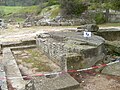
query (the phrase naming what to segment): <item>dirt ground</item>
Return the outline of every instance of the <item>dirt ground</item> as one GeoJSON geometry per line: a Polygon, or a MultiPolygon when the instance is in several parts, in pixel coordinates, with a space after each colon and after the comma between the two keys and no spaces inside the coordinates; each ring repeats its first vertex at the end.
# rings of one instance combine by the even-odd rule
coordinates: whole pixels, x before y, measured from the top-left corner
{"type": "Polygon", "coordinates": [[[60,71],[60,67],[58,66],[54,63],[45,55],[39,50],[36,48],[32,49],[28,49],[22,50],[13,51],[15,57],[18,65],[20,69],[22,69],[23,72],[21,72],[29,75],[30,74],[34,74],[48,72],[55,72],[60,71]],[[26,73],[26,69],[28,69],[27,71],[26,73]]]}
{"type": "MultiPolygon", "coordinates": [[[[112,76],[98,74],[96,75],[88,75],[83,77],[85,78],[81,79],[80,88],[75,90],[120,90],[120,77],[112,76]]],[[[36,34],[43,32],[54,31],[59,31],[67,27],[38,27],[26,28],[19,29],[21,28],[19,28],[11,27],[11,28],[3,30],[1,30],[0,35],[0,41],[3,42],[14,41],[18,41],[25,38],[35,38],[36,34]]],[[[19,55],[23,55],[24,57],[24,58],[28,58],[29,57],[25,56],[25,54],[26,53],[20,54],[20,52],[18,53],[19,55]]],[[[67,28],[77,28],[75,27],[68,27],[67,28]]],[[[0,58],[0,62],[2,58],[2,57],[1,55],[0,58]]],[[[49,65],[51,65],[50,62],[49,65]]],[[[17,52],[15,53],[17,54],[17,52]]]]}
{"type": "Polygon", "coordinates": [[[94,76],[90,76],[84,79],[84,81],[81,81],[83,82],[79,85],[82,87],[82,90],[120,90],[120,77],[117,77],[113,76],[115,77],[106,75],[99,75],[101,74],[94,76]]]}

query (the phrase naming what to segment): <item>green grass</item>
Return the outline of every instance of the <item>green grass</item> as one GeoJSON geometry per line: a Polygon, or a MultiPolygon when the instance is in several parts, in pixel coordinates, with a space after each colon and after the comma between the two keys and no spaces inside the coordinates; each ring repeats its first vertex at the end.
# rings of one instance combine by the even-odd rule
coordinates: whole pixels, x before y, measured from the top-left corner
{"type": "Polygon", "coordinates": [[[21,13],[19,14],[24,13],[35,13],[38,6],[23,6],[25,7],[19,6],[0,6],[0,10],[2,10],[5,15],[5,16],[14,14],[15,13],[21,13]]]}
{"type": "Polygon", "coordinates": [[[104,23],[106,24],[101,24],[97,26],[104,27],[115,26],[115,27],[118,26],[120,26],[120,23],[104,23]]]}
{"type": "Polygon", "coordinates": [[[24,7],[18,6],[0,6],[0,10],[3,10],[5,14],[17,13],[19,10],[23,8],[24,7]]]}
{"type": "Polygon", "coordinates": [[[19,10],[19,13],[36,13],[38,6],[25,6],[27,7],[23,7],[23,8],[19,10]]]}
{"type": "Polygon", "coordinates": [[[55,18],[59,13],[60,11],[60,7],[57,5],[51,12],[51,18],[55,18]]]}
{"type": "Polygon", "coordinates": [[[22,59],[23,62],[28,63],[32,63],[32,68],[39,68],[37,70],[38,72],[45,71],[52,71],[50,67],[47,65],[45,65],[47,64],[43,62],[40,60],[44,58],[41,58],[43,54],[39,52],[39,51],[35,49],[36,50],[32,49],[28,49],[27,51],[26,49],[27,53],[28,51],[31,56],[28,57],[30,58],[23,58],[19,57],[17,58],[22,59]]]}
{"type": "Polygon", "coordinates": [[[49,13],[50,14],[50,18],[54,18],[55,17],[59,14],[60,10],[60,5],[51,5],[53,6],[49,6],[43,9],[42,10],[40,14],[42,16],[49,13]]]}

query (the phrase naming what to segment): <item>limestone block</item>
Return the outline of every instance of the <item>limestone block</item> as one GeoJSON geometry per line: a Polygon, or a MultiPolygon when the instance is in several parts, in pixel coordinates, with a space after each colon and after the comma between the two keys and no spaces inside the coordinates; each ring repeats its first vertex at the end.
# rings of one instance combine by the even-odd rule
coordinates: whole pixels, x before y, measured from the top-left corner
{"type": "Polygon", "coordinates": [[[105,67],[102,71],[102,73],[111,75],[120,76],[120,63],[118,63],[105,67]]]}
{"type": "Polygon", "coordinates": [[[12,87],[18,90],[25,90],[22,88],[25,88],[25,83],[20,72],[19,68],[18,67],[15,59],[10,48],[4,48],[3,51],[3,64],[5,65],[5,69],[6,71],[5,72],[8,80],[9,79],[11,80],[9,82],[11,83],[12,87]]]}
{"type": "MultiPolygon", "coordinates": [[[[83,37],[83,33],[81,32],[71,32],[65,31],[63,32],[51,32],[48,34],[52,37],[46,38],[44,38],[44,42],[41,42],[40,46],[47,56],[57,64],[60,65],[61,69],[62,70],[68,67],[68,69],[76,69],[89,67],[94,65],[99,61],[103,59],[105,55],[104,40],[102,37],[97,36],[93,34],[92,37],[91,37],[87,39],[83,37]],[[66,54],[66,56],[62,56],[65,54],[66,54]],[[46,48],[42,48],[46,46],[46,48]],[[46,50],[48,47],[48,51],[46,50]],[[73,68],[70,67],[72,66],[73,68]]],[[[40,41],[43,38],[39,38],[40,41]]]]}
{"type": "Polygon", "coordinates": [[[95,24],[85,24],[87,25],[83,25],[77,28],[78,29],[86,29],[87,31],[96,32],[98,31],[99,27],[95,24]]]}
{"type": "Polygon", "coordinates": [[[42,77],[35,77],[34,80],[34,86],[35,90],[73,90],[79,87],[79,83],[75,80],[68,74],[67,73],[59,76],[56,76],[52,78],[42,77]]]}

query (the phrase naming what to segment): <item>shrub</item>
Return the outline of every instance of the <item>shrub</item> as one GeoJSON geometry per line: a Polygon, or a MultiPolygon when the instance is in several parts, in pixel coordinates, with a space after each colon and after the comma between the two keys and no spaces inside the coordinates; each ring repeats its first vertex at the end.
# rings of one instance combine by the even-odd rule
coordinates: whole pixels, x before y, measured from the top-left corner
{"type": "Polygon", "coordinates": [[[0,18],[2,18],[5,14],[4,10],[0,9],[0,18]]]}
{"type": "Polygon", "coordinates": [[[104,13],[100,12],[98,14],[97,12],[94,18],[94,20],[95,20],[97,24],[101,24],[106,22],[105,16],[104,13]]]}
{"type": "Polygon", "coordinates": [[[48,0],[48,6],[54,5],[58,4],[58,0],[48,0]]]}
{"type": "Polygon", "coordinates": [[[87,10],[87,5],[83,4],[80,0],[61,0],[60,4],[61,2],[61,6],[62,12],[61,11],[62,16],[67,17],[76,17],[74,16],[79,17],[81,14],[82,13],[86,10],[87,10]]]}

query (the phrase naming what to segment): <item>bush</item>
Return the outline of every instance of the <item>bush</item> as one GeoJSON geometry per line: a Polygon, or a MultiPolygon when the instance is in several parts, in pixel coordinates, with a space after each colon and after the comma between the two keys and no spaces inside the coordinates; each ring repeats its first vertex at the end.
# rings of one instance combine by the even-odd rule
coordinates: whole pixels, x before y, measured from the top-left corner
{"type": "Polygon", "coordinates": [[[60,4],[61,2],[61,6],[62,12],[61,11],[62,16],[67,17],[79,17],[81,14],[82,13],[86,10],[87,10],[87,5],[83,4],[80,0],[61,0],[60,4]]]}
{"type": "Polygon", "coordinates": [[[2,18],[5,14],[4,10],[0,9],[0,18],[2,18]]]}
{"type": "Polygon", "coordinates": [[[101,12],[98,13],[97,12],[94,18],[94,20],[95,20],[97,24],[101,24],[106,22],[105,15],[101,12]]]}
{"type": "Polygon", "coordinates": [[[54,5],[58,4],[58,0],[48,0],[48,6],[54,5]]]}

